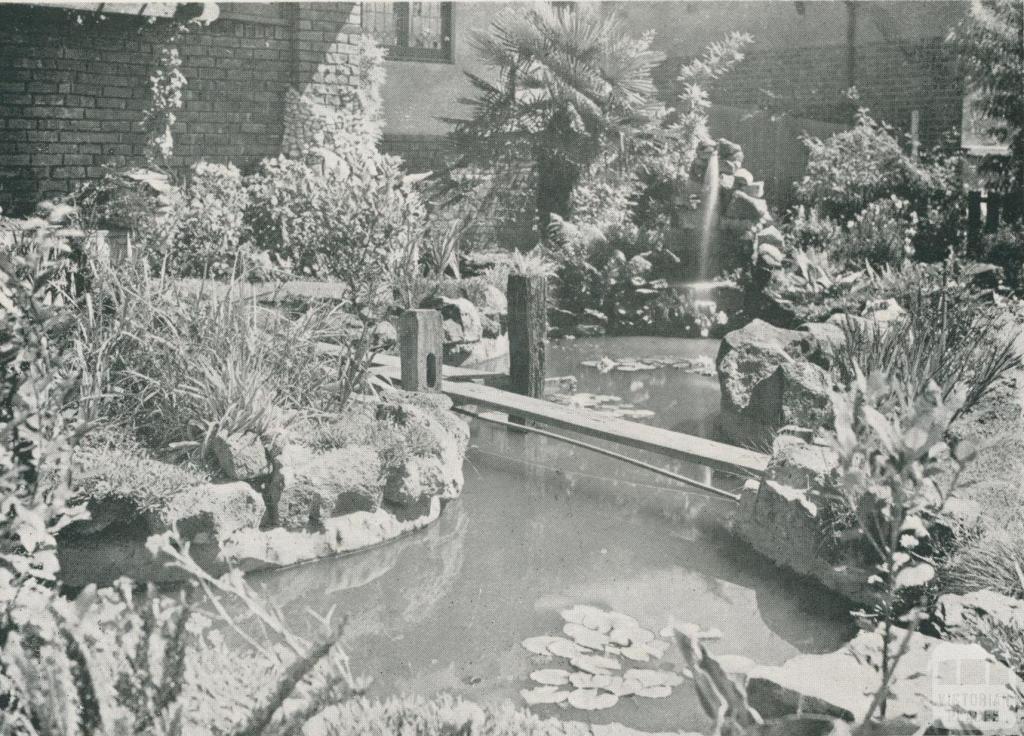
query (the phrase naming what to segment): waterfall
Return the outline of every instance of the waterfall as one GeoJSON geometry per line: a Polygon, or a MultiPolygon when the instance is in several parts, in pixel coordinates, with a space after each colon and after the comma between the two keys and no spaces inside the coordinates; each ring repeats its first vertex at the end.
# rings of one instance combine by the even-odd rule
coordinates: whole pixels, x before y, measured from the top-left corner
{"type": "Polygon", "coordinates": [[[720,189],[719,158],[716,150],[708,160],[704,176],[701,204],[701,232],[698,259],[698,282],[705,283],[711,279],[711,258],[712,250],[716,245],[719,220],[719,199],[720,189]]]}

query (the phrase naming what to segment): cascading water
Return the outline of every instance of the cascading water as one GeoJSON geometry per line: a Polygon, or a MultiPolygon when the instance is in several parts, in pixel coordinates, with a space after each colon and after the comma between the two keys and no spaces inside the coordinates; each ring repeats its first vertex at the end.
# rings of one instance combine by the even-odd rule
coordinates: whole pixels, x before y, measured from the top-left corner
{"type": "Polygon", "coordinates": [[[712,289],[712,253],[717,244],[717,237],[720,214],[720,189],[719,158],[717,150],[709,156],[704,174],[700,210],[701,231],[699,244],[697,281],[688,285],[696,307],[710,311],[712,315],[718,308],[711,298],[712,289]]]}

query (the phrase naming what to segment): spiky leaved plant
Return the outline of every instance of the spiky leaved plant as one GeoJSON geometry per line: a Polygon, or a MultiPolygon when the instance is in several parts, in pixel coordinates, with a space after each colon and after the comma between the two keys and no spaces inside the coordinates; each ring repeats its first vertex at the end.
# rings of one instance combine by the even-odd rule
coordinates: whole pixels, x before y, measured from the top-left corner
{"type": "Polygon", "coordinates": [[[653,116],[658,108],[651,72],[663,56],[649,49],[653,36],[630,37],[619,17],[586,4],[572,9],[554,7],[551,3],[539,3],[502,10],[486,32],[474,34],[474,45],[484,62],[498,73],[498,81],[493,83],[473,74],[468,75],[477,92],[472,121],[462,121],[457,132],[463,137],[482,144],[489,151],[507,152],[511,146],[530,157],[537,175],[536,203],[543,233],[552,212],[568,218],[572,194],[583,172],[602,152],[616,148],[631,127],[653,116]]]}

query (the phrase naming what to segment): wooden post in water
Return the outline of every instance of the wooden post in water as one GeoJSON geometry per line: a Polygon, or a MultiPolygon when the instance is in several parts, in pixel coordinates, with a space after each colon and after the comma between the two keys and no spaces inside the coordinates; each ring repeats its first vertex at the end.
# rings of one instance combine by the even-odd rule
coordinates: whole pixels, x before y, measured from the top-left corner
{"type": "Polygon", "coordinates": [[[401,365],[401,376],[402,386],[405,390],[419,392],[441,390],[443,357],[443,330],[441,314],[437,311],[428,309],[415,309],[404,312],[399,319],[398,331],[401,365]]]}
{"type": "MultiPolygon", "coordinates": [[[[530,275],[510,274],[507,281],[508,323],[510,378],[509,389],[513,392],[536,398],[543,398],[545,385],[545,352],[547,328],[547,278],[542,275],[530,275]]],[[[515,421],[522,421],[509,417],[515,421]]]]}

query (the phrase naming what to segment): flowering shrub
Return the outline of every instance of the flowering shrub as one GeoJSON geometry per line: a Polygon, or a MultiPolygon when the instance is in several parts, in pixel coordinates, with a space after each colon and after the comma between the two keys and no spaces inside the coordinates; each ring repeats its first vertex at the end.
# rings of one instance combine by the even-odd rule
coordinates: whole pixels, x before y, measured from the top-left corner
{"type": "Polygon", "coordinates": [[[914,239],[917,233],[918,217],[907,201],[893,196],[871,203],[848,223],[833,247],[838,255],[852,262],[866,261],[874,265],[890,264],[898,266],[914,255],[914,239]]]}
{"type": "Polygon", "coordinates": [[[820,215],[842,222],[852,221],[871,204],[894,196],[907,203],[906,214],[912,209],[920,221],[915,227],[913,247],[916,257],[925,260],[940,260],[959,245],[961,226],[965,210],[959,178],[959,157],[936,154],[916,160],[904,153],[893,128],[872,118],[866,109],[860,109],[856,125],[852,129],[835,134],[826,140],[810,137],[803,139],[810,152],[805,175],[796,188],[798,203],[817,210],[820,215]]]}
{"type": "Polygon", "coordinates": [[[842,237],[842,229],[839,223],[828,217],[821,215],[813,209],[809,209],[801,205],[797,207],[793,216],[785,225],[786,245],[795,252],[805,251],[829,251],[842,237]]]}

